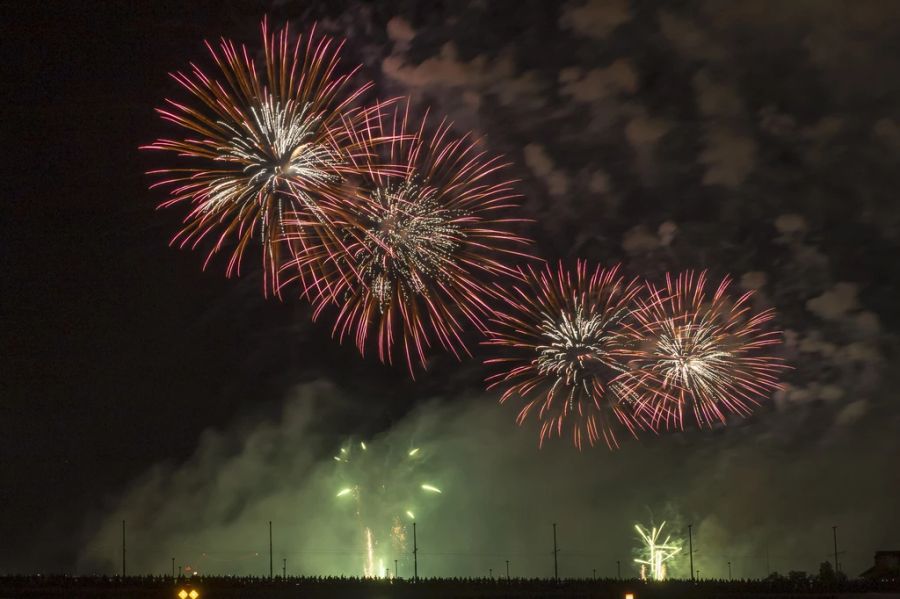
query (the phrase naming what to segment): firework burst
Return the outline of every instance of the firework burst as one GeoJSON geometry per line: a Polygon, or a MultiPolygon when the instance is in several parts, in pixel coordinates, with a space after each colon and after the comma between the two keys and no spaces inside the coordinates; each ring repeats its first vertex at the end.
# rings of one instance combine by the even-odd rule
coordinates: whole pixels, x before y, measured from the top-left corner
{"type": "Polygon", "coordinates": [[[336,494],[337,501],[347,508],[352,508],[358,524],[363,558],[362,570],[365,577],[382,577],[385,573],[385,565],[392,558],[405,562],[408,551],[408,525],[415,521],[416,511],[430,503],[426,500],[442,493],[441,489],[424,478],[427,455],[418,446],[397,453],[389,446],[378,445],[371,447],[364,442],[345,444],[334,458],[338,462],[340,487],[336,494]]]}
{"type": "Polygon", "coordinates": [[[503,263],[504,256],[529,257],[521,251],[529,242],[512,231],[523,220],[510,215],[518,206],[510,181],[492,182],[493,175],[504,167],[499,158],[488,158],[467,136],[452,138],[448,123],[443,123],[430,135],[426,133],[427,116],[415,130],[408,126],[408,108],[395,110],[365,134],[377,132],[390,141],[378,147],[378,155],[360,164],[360,179],[352,218],[341,247],[323,245],[298,257],[301,272],[305,261],[331,264],[334,268],[323,294],[321,282],[312,298],[316,318],[332,303],[338,303],[333,333],[342,341],[351,336],[362,354],[372,342],[382,362],[393,363],[395,353],[401,354],[412,374],[416,365],[425,366],[427,350],[436,342],[459,358],[468,352],[462,334],[468,325],[483,331],[490,287],[484,280],[515,273],[503,263]]]}
{"type": "Polygon", "coordinates": [[[660,541],[661,534],[666,523],[664,522],[658,527],[652,526],[648,529],[643,528],[639,523],[634,526],[642,543],[640,554],[634,561],[640,565],[640,579],[660,581],[667,579],[667,570],[666,563],[678,555],[682,549],[682,542],[678,539],[673,539],[670,534],[660,541]]]}
{"type": "Polygon", "coordinates": [[[650,426],[683,428],[684,411],[690,410],[699,426],[708,426],[715,422],[724,423],[727,414],[748,415],[754,406],[780,387],[777,374],[785,367],[781,360],[766,352],[780,342],[780,333],[765,330],[765,325],[775,316],[771,309],[753,315],[749,302],[753,292],[747,292],[734,301],[726,294],[731,282],[726,276],[708,297],[706,273],[684,272],[675,277],[667,275],[664,290],[648,283],[635,314],[636,325],[631,332],[638,351],[632,365],[640,398],[635,403],[635,414],[650,426]]]}
{"type": "MultiPolygon", "coordinates": [[[[342,184],[371,150],[365,143],[374,141],[375,135],[361,136],[356,131],[368,127],[379,108],[361,109],[355,104],[369,86],[353,87],[350,80],[359,67],[343,74],[338,72],[341,43],[312,33],[292,41],[287,27],[272,34],[262,21],[263,63],[259,66],[248,49],[224,38],[217,47],[206,43],[218,71],[211,77],[193,63],[189,72],[173,72],[173,78],[193,97],[193,105],[167,100],[165,108],[157,109],[162,118],[182,128],[185,136],[175,139],[160,139],[144,148],[174,153],[184,165],[150,172],[162,178],[154,186],[168,186],[171,197],[160,206],[190,205],[182,227],[171,243],[195,248],[208,236],[213,242],[204,264],[227,246],[233,250],[226,271],[229,276],[240,272],[242,258],[255,234],[261,242],[265,289],[279,291],[279,271],[286,248],[291,256],[303,251],[302,242],[285,243],[284,212],[302,213],[307,221],[318,224],[317,232],[336,242],[335,224],[348,218],[348,195],[342,184]]],[[[305,279],[317,277],[315,270],[303,273],[305,279]]]]}
{"type": "Polygon", "coordinates": [[[551,436],[562,436],[564,428],[571,429],[572,440],[579,449],[586,440],[592,447],[601,437],[610,448],[617,446],[615,430],[616,422],[635,434],[635,424],[630,415],[627,361],[631,355],[625,324],[631,312],[632,300],[640,289],[636,281],[627,282],[618,273],[618,267],[589,269],[586,263],[580,261],[574,272],[566,270],[561,263],[555,271],[549,267],[537,272],[529,268],[521,274],[527,283],[515,285],[503,296],[505,306],[494,313],[486,345],[496,347],[502,354],[485,362],[501,367],[501,371],[487,378],[488,388],[504,388],[500,403],[515,397],[525,402],[516,419],[520,425],[533,413],[541,422],[540,442],[551,436]]]}

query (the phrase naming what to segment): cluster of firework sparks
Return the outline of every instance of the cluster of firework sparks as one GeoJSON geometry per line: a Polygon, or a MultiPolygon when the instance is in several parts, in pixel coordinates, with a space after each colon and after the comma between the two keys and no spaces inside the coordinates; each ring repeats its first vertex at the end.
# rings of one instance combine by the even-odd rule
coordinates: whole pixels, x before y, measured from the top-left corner
{"type": "Polygon", "coordinates": [[[174,155],[177,165],[151,172],[170,193],[161,206],[185,206],[187,215],[172,242],[182,247],[208,246],[204,267],[218,253],[228,254],[226,274],[239,274],[244,257],[260,249],[265,294],[283,297],[290,293],[311,302],[314,318],[331,315],[335,338],[352,338],[362,354],[374,348],[382,362],[404,361],[411,374],[426,365],[429,351],[437,345],[459,358],[470,354],[470,332],[481,333],[495,355],[486,361],[499,370],[488,379],[489,388],[503,389],[501,401],[521,400],[520,423],[535,415],[541,422],[540,440],[569,433],[577,447],[603,440],[610,448],[618,445],[616,430],[632,433],[684,427],[685,413],[701,426],[723,423],[730,414],[746,415],[776,388],[782,364],[770,351],[780,337],[764,328],[774,315],[771,311],[753,312],[749,293],[732,299],[727,277],[717,285],[690,271],[666,277],[665,286],[623,278],[617,267],[607,269],[578,262],[575,268],[535,266],[529,240],[517,232],[526,220],[517,215],[518,197],[499,157],[487,155],[469,135],[455,136],[447,122],[411,121],[408,101],[393,100],[363,104],[372,84],[355,84],[361,68],[340,69],[341,43],[315,32],[293,38],[287,28],[272,33],[264,20],[262,60],[227,39],[208,47],[217,72],[210,76],[198,66],[172,75],[191,97],[189,104],[168,100],[158,113],[183,133],[175,139],[159,139],[146,148],[174,155]]]}
{"type": "Polygon", "coordinates": [[[413,447],[401,453],[370,447],[363,441],[346,443],[334,458],[339,467],[340,488],[336,493],[337,500],[353,511],[357,523],[363,549],[362,574],[366,577],[375,578],[386,577],[392,557],[397,568],[401,562],[405,567],[409,549],[410,525],[414,524],[418,509],[428,497],[442,494],[442,490],[431,481],[422,478],[426,456],[421,448],[413,447]]]}

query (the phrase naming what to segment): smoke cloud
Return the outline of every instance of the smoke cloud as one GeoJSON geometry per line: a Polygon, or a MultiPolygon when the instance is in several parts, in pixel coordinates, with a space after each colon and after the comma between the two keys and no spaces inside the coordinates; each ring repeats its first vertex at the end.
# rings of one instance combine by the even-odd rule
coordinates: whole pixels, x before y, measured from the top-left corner
{"type": "MultiPolygon", "coordinates": [[[[559,439],[539,450],[534,429],[513,427],[514,406],[498,406],[491,397],[477,396],[424,403],[388,430],[364,441],[371,452],[386,452],[387,448],[421,447],[427,480],[442,490],[416,509],[420,576],[483,576],[504,571],[507,558],[514,576],[552,576],[552,523],[557,522],[562,576],[614,576],[618,559],[624,576],[638,574],[633,559],[638,543],[633,524],[666,521],[668,531],[682,537],[692,522],[696,567],[704,577],[726,577],[728,560],[737,578],[765,575],[767,555],[771,570],[814,570],[831,556],[831,525],[839,525],[844,570],[854,574],[868,566],[873,551],[896,541],[888,536],[900,517],[891,507],[900,484],[894,465],[900,445],[895,436],[876,434],[893,423],[866,416],[819,439],[803,439],[802,423],[773,411],[721,430],[688,432],[626,442],[616,453],[597,448],[579,453],[559,439]]],[[[118,567],[121,520],[127,523],[131,572],[167,572],[173,556],[177,564],[208,574],[268,575],[268,520],[273,521],[276,571],[286,558],[290,574],[362,575],[365,556],[363,524],[336,496],[342,485],[334,455],[353,432],[334,425],[336,416],[354,400],[332,385],[320,382],[296,387],[276,417],[203,434],[195,454],[183,464],[161,464],[145,474],[91,525],[79,569],[83,572],[115,572],[118,567]]],[[[382,536],[375,549],[391,569],[398,558],[401,575],[411,575],[410,551],[397,555],[382,536]]],[[[420,484],[403,480],[402,464],[385,464],[369,476],[383,476],[386,484],[420,484]]],[[[669,574],[688,576],[686,555],[670,563],[669,574]]]]}

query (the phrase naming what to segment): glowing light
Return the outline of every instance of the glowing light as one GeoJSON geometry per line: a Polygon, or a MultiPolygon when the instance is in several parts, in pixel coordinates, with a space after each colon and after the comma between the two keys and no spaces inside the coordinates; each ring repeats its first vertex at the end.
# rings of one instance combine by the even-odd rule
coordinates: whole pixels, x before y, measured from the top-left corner
{"type": "Polygon", "coordinates": [[[188,597],[188,592],[185,590],[183,589],[182,588],[178,594],[178,597],[181,599],[187,599],[188,597]]]}
{"type": "MultiPolygon", "coordinates": [[[[409,521],[414,520],[413,509],[417,511],[417,504],[424,505],[423,490],[436,494],[442,493],[440,489],[430,484],[423,484],[419,476],[428,461],[424,459],[403,459],[398,465],[392,458],[393,452],[379,443],[363,449],[363,443],[353,442],[344,445],[343,458],[337,471],[343,484],[335,490],[337,499],[345,509],[353,509],[353,518],[358,525],[359,535],[354,535],[360,544],[359,553],[363,555],[361,567],[362,574],[367,577],[385,577],[384,563],[388,563],[391,556],[402,556],[408,554],[407,537],[409,521]]],[[[399,451],[400,458],[409,451],[407,447],[399,451]]]]}
{"type": "Polygon", "coordinates": [[[367,450],[367,447],[365,443],[365,442],[360,441],[360,445],[363,450],[367,450]]]}
{"type": "Polygon", "coordinates": [[[374,577],[378,577],[379,573],[375,566],[374,544],[372,532],[370,528],[366,526],[365,531],[366,559],[366,563],[364,569],[364,575],[369,578],[374,577]]]}
{"type": "Polygon", "coordinates": [[[638,533],[643,543],[640,558],[635,558],[635,562],[641,564],[641,579],[648,579],[647,570],[649,570],[649,579],[660,581],[666,579],[666,568],[665,563],[682,551],[681,542],[668,536],[661,542],[658,541],[666,522],[664,522],[658,527],[653,527],[649,530],[644,529],[641,525],[635,523],[635,529],[638,533]]]}
{"type": "Polygon", "coordinates": [[[415,456],[418,452],[419,452],[420,448],[414,448],[408,452],[408,456],[411,457],[415,456]]]}

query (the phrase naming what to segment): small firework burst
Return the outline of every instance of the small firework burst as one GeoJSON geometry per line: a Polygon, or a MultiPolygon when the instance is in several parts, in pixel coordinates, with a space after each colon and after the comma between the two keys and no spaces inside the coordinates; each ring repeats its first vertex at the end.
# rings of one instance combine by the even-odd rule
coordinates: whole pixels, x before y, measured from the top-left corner
{"type": "Polygon", "coordinates": [[[785,367],[780,359],[772,356],[768,350],[780,342],[780,333],[766,330],[765,326],[775,315],[771,309],[753,315],[749,302],[752,292],[747,292],[734,301],[726,294],[731,280],[726,277],[708,298],[706,273],[684,272],[675,277],[667,275],[665,289],[660,289],[648,283],[635,311],[635,326],[631,332],[637,350],[633,363],[636,393],[635,414],[653,428],[661,426],[683,428],[684,411],[689,409],[699,426],[708,426],[715,422],[724,423],[727,414],[749,415],[756,405],[780,387],[777,374],[785,367]]]}
{"type": "Polygon", "coordinates": [[[658,527],[652,526],[648,529],[643,528],[640,524],[635,524],[635,528],[641,540],[640,557],[635,558],[635,562],[641,565],[640,576],[642,580],[650,580],[661,581],[667,579],[667,570],[666,563],[678,555],[682,551],[683,542],[679,539],[673,539],[671,535],[667,535],[664,540],[660,541],[661,534],[666,523],[664,522],[658,527]]]}
{"type": "Polygon", "coordinates": [[[391,364],[399,351],[412,374],[416,365],[425,366],[427,349],[436,342],[459,358],[468,351],[462,334],[468,324],[483,331],[490,286],[485,280],[515,272],[503,263],[504,256],[529,257],[521,251],[530,242],[513,231],[522,220],[510,215],[519,206],[510,181],[491,182],[492,175],[504,166],[499,159],[486,157],[468,137],[450,138],[450,126],[443,122],[432,135],[426,135],[426,117],[417,130],[408,129],[408,109],[396,110],[370,131],[391,141],[378,147],[378,156],[361,164],[354,213],[341,246],[323,245],[300,256],[298,262],[310,260],[334,266],[332,276],[309,294],[319,316],[330,304],[338,303],[334,332],[341,340],[351,334],[363,355],[374,335],[380,360],[391,364]]]}
{"type": "MultiPolygon", "coordinates": [[[[194,97],[194,105],[167,100],[167,108],[157,109],[162,118],[185,130],[184,138],[160,139],[145,148],[175,153],[184,165],[150,172],[163,178],[155,184],[170,187],[170,197],[161,207],[187,203],[191,208],[172,244],[194,248],[209,236],[213,242],[203,267],[226,246],[232,249],[226,273],[230,276],[240,272],[241,260],[255,234],[261,242],[265,290],[280,290],[278,276],[285,248],[293,255],[304,250],[296,241],[285,245],[284,212],[303,213],[307,220],[318,225],[317,233],[336,240],[335,224],[347,218],[348,194],[341,184],[371,149],[360,142],[371,142],[374,138],[357,136],[356,129],[367,127],[377,109],[361,109],[355,103],[370,86],[352,87],[350,80],[358,68],[338,74],[340,43],[312,32],[291,42],[288,27],[272,34],[263,20],[264,61],[259,67],[248,49],[223,39],[217,48],[206,44],[218,70],[218,78],[209,76],[195,64],[188,73],[176,72],[172,77],[194,97]]],[[[316,273],[304,272],[305,279],[316,273]]]]}
{"type": "Polygon", "coordinates": [[[585,262],[579,261],[574,272],[566,270],[561,263],[555,271],[549,267],[537,272],[529,268],[521,274],[527,284],[516,284],[502,297],[505,305],[494,313],[486,345],[495,347],[502,355],[485,361],[503,369],[487,379],[488,388],[504,387],[500,402],[516,397],[525,402],[516,419],[520,425],[533,413],[541,421],[540,442],[551,436],[562,436],[564,428],[569,428],[575,445],[580,449],[586,440],[592,447],[601,437],[610,448],[617,446],[615,427],[617,422],[634,435],[635,429],[628,404],[630,395],[627,362],[631,355],[625,324],[631,312],[631,302],[640,288],[635,281],[627,281],[618,274],[618,267],[589,269],[585,262]]]}

